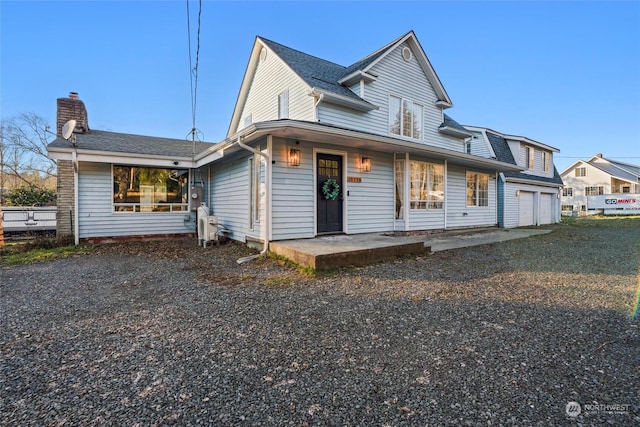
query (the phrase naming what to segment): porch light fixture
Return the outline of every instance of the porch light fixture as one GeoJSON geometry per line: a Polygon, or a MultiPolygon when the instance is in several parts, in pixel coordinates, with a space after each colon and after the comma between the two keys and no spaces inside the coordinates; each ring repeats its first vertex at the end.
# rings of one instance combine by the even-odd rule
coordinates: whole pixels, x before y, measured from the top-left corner
{"type": "Polygon", "coordinates": [[[299,166],[300,164],[300,150],[298,149],[291,148],[290,150],[289,148],[289,153],[288,162],[290,166],[299,166]]]}
{"type": "Polygon", "coordinates": [[[362,157],[361,160],[361,171],[364,172],[370,172],[371,170],[371,159],[368,157],[362,157]]]}
{"type": "Polygon", "coordinates": [[[515,194],[517,198],[519,195],[520,197],[520,190],[516,190],[515,194]]]}

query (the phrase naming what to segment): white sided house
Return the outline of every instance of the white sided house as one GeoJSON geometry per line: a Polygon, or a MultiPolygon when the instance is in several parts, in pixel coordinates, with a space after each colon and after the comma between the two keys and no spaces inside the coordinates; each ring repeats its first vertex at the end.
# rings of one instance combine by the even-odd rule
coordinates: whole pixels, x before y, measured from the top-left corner
{"type": "MultiPolygon", "coordinates": [[[[335,233],[345,234],[419,231],[495,226],[499,224],[499,187],[501,177],[527,170],[517,162],[467,151],[467,141],[474,135],[443,112],[454,105],[412,31],[350,66],[341,66],[259,37],[255,40],[225,141],[213,144],[128,135],[81,129],[68,141],[58,138],[49,145],[50,156],[61,161],[61,187],[76,189],[63,202],[58,214],[76,219],[70,231],[79,239],[195,233],[195,210],[201,202],[232,239],[263,244],[266,249],[270,241],[306,238],[335,233]]],[[[72,117],[59,112],[59,124],[72,117]]]]}
{"type": "Polygon", "coordinates": [[[499,173],[498,188],[498,226],[509,228],[524,226],[553,224],[560,221],[560,193],[563,183],[553,161],[553,155],[560,150],[526,137],[503,134],[487,128],[468,126],[464,127],[473,133],[473,138],[468,141],[467,150],[472,154],[494,158],[498,160],[520,166],[525,170],[517,172],[507,171],[499,173]]]}
{"type": "MultiPolygon", "coordinates": [[[[605,158],[602,154],[598,154],[587,160],[578,160],[561,173],[565,185],[563,189],[561,199],[563,212],[570,213],[594,214],[602,212],[603,206],[588,203],[590,197],[608,195],[615,195],[626,196],[640,193],[640,166],[605,158]]],[[[617,207],[610,210],[619,210],[625,213],[623,207],[617,207]]]]}

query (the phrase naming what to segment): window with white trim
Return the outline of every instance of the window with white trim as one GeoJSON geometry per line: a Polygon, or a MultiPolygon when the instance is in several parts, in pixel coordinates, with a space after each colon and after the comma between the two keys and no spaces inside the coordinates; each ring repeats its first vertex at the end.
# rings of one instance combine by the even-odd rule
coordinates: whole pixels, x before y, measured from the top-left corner
{"type": "Polygon", "coordinates": [[[410,208],[419,210],[430,209],[442,209],[444,200],[444,165],[436,164],[418,161],[410,161],[410,208]]]}
{"type": "Polygon", "coordinates": [[[413,139],[421,139],[423,130],[423,106],[410,100],[391,95],[389,97],[389,133],[406,137],[413,139]]]}
{"type": "Polygon", "coordinates": [[[288,89],[278,95],[278,119],[289,119],[289,94],[288,89]]]}
{"type": "Polygon", "coordinates": [[[585,177],[586,175],[586,167],[576,167],[574,170],[575,176],[578,177],[585,177]]]}
{"type": "Polygon", "coordinates": [[[588,186],[586,187],[585,188],[585,196],[599,195],[603,195],[604,193],[604,186],[588,186]]]}
{"type": "Polygon", "coordinates": [[[562,192],[562,196],[565,197],[573,197],[573,188],[571,187],[563,187],[562,192]]]}
{"type": "Polygon", "coordinates": [[[183,212],[189,210],[188,197],[188,169],[172,169],[117,165],[112,165],[113,213],[152,213],[183,212]]]}
{"type": "Polygon", "coordinates": [[[489,175],[484,173],[470,172],[466,172],[466,206],[472,206],[484,207],[488,206],[489,192],[489,175]]]}
{"type": "Polygon", "coordinates": [[[549,172],[550,170],[550,153],[549,153],[545,151],[542,152],[543,168],[544,172],[549,172]]]}
{"type": "Polygon", "coordinates": [[[530,170],[534,170],[534,148],[532,147],[526,146],[525,149],[525,163],[526,167],[530,170]]]}

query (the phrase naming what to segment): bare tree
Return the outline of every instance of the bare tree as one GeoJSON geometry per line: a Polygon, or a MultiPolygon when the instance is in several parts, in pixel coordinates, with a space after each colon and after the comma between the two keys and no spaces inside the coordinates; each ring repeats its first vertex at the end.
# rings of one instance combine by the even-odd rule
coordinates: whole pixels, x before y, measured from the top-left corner
{"type": "Polygon", "coordinates": [[[47,145],[52,136],[48,131],[49,126],[43,118],[34,113],[22,113],[14,117],[2,120],[0,134],[0,188],[7,189],[15,188],[21,185],[27,185],[42,188],[55,186],[56,169],[57,165],[55,161],[48,158],[47,153],[47,145]]]}

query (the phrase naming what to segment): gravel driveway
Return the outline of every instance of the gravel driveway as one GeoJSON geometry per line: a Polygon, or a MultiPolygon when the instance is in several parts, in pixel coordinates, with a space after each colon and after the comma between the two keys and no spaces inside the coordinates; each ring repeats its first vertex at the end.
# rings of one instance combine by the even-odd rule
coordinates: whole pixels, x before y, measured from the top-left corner
{"type": "Polygon", "coordinates": [[[268,257],[237,266],[234,260],[252,253],[240,243],[202,249],[192,240],[103,245],[83,255],[50,262],[0,269],[0,424],[15,426],[107,425],[120,426],[180,425],[233,426],[237,425],[436,426],[457,425],[490,426],[640,425],[640,335],[637,321],[631,317],[639,279],[640,253],[640,221],[603,220],[555,226],[550,234],[484,246],[440,252],[422,257],[413,257],[311,277],[268,257]]]}

